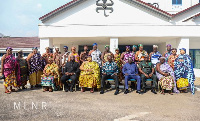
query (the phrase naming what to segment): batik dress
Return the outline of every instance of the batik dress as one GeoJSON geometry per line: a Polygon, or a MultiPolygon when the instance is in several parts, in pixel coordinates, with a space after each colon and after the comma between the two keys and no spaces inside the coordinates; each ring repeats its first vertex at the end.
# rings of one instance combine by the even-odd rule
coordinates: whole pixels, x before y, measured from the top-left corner
{"type": "Polygon", "coordinates": [[[20,75],[20,70],[16,59],[13,55],[9,55],[5,57],[4,63],[3,67],[4,65],[4,73],[3,73],[5,77],[4,82],[4,86],[6,87],[11,86],[18,87],[16,86],[21,86],[20,75]],[[17,76],[16,78],[16,74],[15,70],[17,67],[18,71],[17,69],[18,73],[17,71],[17,76]]]}
{"type": "Polygon", "coordinates": [[[195,76],[194,74],[192,61],[189,55],[185,54],[181,55],[179,55],[175,60],[174,65],[175,77],[177,81],[177,85],[179,89],[186,89],[188,85],[188,83],[189,81],[190,88],[193,95],[195,93],[194,86],[195,76]],[[188,82],[187,81],[188,79],[188,82]]]}
{"type": "Polygon", "coordinates": [[[156,65],[159,61],[160,63],[159,58],[163,56],[162,55],[161,53],[157,51],[155,54],[154,52],[152,53],[150,59],[151,57],[151,61],[154,66],[155,68],[156,66],[156,65]]]}
{"type": "Polygon", "coordinates": [[[17,58],[17,61],[19,65],[20,69],[20,77],[22,85],[23,86],[25,86],[27,84],[28,70],[28,65],[26,59],[22,58],[17,58]]]}
{"type": "Polygon", "coordinates": [[[169,73],[170,75],[166,77],[158,72],[156,72],[156,75],[159,80],[158,84],[160,85],[162,89],[168,90],[172,90],[173,89],[175,93],[178,93],[178,91],[176,87],[175,79],[173,70],[170,66],[169,64],[165,63],[160,65],[160,70],[165,73],[169,73]]]}
{"type": "Polygon", "coordinates": [[[51,64],[47,64],[44,69],[44,73],[46,73],[42,75],[41,80],[41,85],[44,86],[50,86],[54,87],[54,82],[56,82],[56,85],[59,86],[60,86],[60,79],[59,68],[57,64],[53,63],[51,64]],[[49,76],[45,76],[45,74],[49,74],[49,76]]]}
{"type": "Polygon", "coordinates": [[[81,71],[79,79],[79,85],[80,87],[95,88],[95,87],[100,88],[100,71],[98,63],[93,61],[94,62],[84,62],[83,65],[84,63],[83,67],[84,71],[81,71]],[[85,69],[90,69],[93,71],[85,71],[85,69]]]}
{"type": "Polygon", "coordinates": [[[38,52],[37,54],[32,55],[32,57],[30,57],[29,61],[30,65],[29,76],[30,74],[29,78],[30,78],[29,82],[30,80],[30,85],[34,85],[42,83],[41,82],[41,75],[43,74],[42,70],[43,71],[45,65],[46,65],[45,61],[38,52]]]}
{"type": "Polygon", "coordinates": [[[172,68],[174,71],[174,63],[175,59],[179,56],[177,55],[173,56],[175,55],[170,55],[168,59],[168,63],[172,68]]]}

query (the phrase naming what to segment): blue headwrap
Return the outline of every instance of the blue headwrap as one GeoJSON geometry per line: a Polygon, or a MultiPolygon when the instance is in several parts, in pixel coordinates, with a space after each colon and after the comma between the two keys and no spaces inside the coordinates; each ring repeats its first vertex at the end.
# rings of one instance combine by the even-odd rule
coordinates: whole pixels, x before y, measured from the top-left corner
{"type": "Polygon", "coordinates": [[[171,44],[167,44],[169,45],[166,45],[166,47],[170,46],[171,48],[171,44]]]}
{"type": "Polygon", "coordinates": [[[32,50],[36,49],[37,50],[39,49],[37,47],[33,47],[32,50]]]}
{"type": "Polygon", "coordinates": [[[62,47],[68,49],[68,46],[67,46],[62,47]]]}
{"type": "Polygon", "coordinates": [[[96,45],[97,47],[97,43],[94,43],[93,46],[95,46],[96,45]]]}
{"type": "Polygon", "coordinates": [[[137,46],[135,45],[133,45],[132,48],[134,47],[137,48],[137,46]]]}
{"type": "Polygon", "coordinates": [[[178,50],[184,50],[186,54],[186,49],[185,48],[182,48],[178,50]]]}

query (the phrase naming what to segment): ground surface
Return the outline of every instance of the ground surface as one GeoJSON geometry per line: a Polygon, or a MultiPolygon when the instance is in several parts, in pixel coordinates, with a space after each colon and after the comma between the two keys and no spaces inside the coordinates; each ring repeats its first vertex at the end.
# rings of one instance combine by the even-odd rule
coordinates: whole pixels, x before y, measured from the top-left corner
{"type": "MultiPolygon", "coordinates": [[[[31,90],[27,89],[26,91],[14,92],[11,94],[4,94],[3,84],[0,84],[0,120],[4,121],[5,120],[24,121],[31,120],[43,121],[41,120],[68,121],[72,120],[79,121],[119,121],[162,121],[182,121],[186,120],[195,121],[200,121],[200,93],[198,90],[194,96],[190,93],[169,95],[170,94],[163,95],[159,94],[155,95],[149,91],[142,95],[136,94],[134,91],[126,95],[123,94],[122,89],[120,94],[116,96],[112,94],[114,94],[114,90],[107,92],[100,96],[99,92],[91,93],[89,91],[82,93],[80,91],[69,93],[71,92],[56,91],[52,93],[48,92],[42,92],[42,89],[31,90]],[[17,107],[13,104],[19,104],[19,101],[21,105],[17,107]],[[34,104],[32,109],[32,103],[34,104]],[[43,103],[43,109],[41,108],[43,103]],[[37,107],[35,109],[34,105],[37,107]]],[[[199,87],[200,83],[200,79],[196,79],[195,85],[199,87]]]]}

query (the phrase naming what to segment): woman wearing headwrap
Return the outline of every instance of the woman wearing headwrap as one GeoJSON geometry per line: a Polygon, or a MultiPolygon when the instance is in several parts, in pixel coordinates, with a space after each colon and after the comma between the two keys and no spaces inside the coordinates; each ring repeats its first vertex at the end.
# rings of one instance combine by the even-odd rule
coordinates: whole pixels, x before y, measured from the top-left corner
{"type": "Polygon", "coordinates": [[[144,45],[140,44],[137,46],[139,47],[139,51],[136,52],[135,56],[135,60],[139,62],[140,62],[145,59],[144,58],[144,57],[149,55],[148,54],[144,49],[143,51],[143,46],[144,45]]]}
{"type": "Polygon", "coordinates": [[[82,89],[81,90],[83,93],[85,90],[85,88],[91,88],[90,92],[92,93],[94,92],[94,88],[98,88],[99,90],[100,86],[100,69],[98,63],[94,61],[92,61],[92,57],[91,56],[87,56],[87,61],[84,61],[80,67],[81,72],[80,74],[79,81],[79,85],[82,89]]]}
{"type": "Polygon", "coordinates": [[[46,49],[46,52],[42,54],[42,56],[45,60],[46,63],[48,63],[48,58],[54,55],[51,53],[50,52],[50,48],[48,47],[44,48],[46,49]]]}
{"type": "Polygon", "coordinates": [[[97,43],[95,43],[93,44],[93,48],[89,53],[89,55],[93,56],[92,57],[92,61],[94,61],[98,63],[100,67],[101,65],[101,50],[100,52],[97,48],[97,43]]]}
{"type": "Polygon", "coordinates": [[[17,61],[19,65],[20,69],[20,77],[22,89],[26,89],[25,86],[27,83],[27,81],[28,77],[27,79],[28,75],[28,65],[26,59],[24,59],[22,55],[23,55],[23,51],[21,50],[17,52],[19,53],[18,54],[17,61]]]}
{"type": "Polygon", "coordinates": [[[176,52],[177,52],[177,49],[175,48],[174,47],[171,51],[172,54],[168,57],[168,63],[172,68],[174,71],[174,63],[175,59],[179,56],[176,52]]]}
{"type": "Polygon", "coordinates": [[[168,90],[170,92],[168,93],[172,95],[172,88],[176,94],[177,92],[178,94],[178,91],[176,87],[175,77],[174,76],[174,72],[172,68],[171,68],[169,64],[165,63],[165,57],[161,57],[160,60],[160,61],[156,66],[156,75],[159,80],[158,84],[160,85],[162,89],[162,93],[160,94],[165,94],[164,91],[164,90],[168,90]]]}
{"type": "Polygon", "coordinates": [[[35,47],[31,50],[33,50],[33,52],[29,54],[27,58],[29,73],[29,80],[31,87],[32,90],[33,88],[33,86],[36,85],[41,84],[41,76],[43,72],[42,72],[44,68],[45,64],[46,65],[45,61],[42,57],[41,54],[38,53],[38,49],[39,48],[35,47]]]}
{"type": "Polygon", "coordinates": [[[135,58],[135,54],[130,51],[130,46],[126,46],[126,51],[121,54],[121,58],[120,58],[122,63],[123,63],[124,66],[127,62],[128,64],[128,58],[132,58],[133,62],[134,62],[135,58]]]}
{"type": "Polygon", "coordinates": [[[117,65],[119,70],[118,73],[119,82],[121,82],[123,77],[122,72],[122,63],[120,59],[121,55],[119,52],[119,48],[115,49],[115,51],[116,52],[114,56],[114,60],[117,65]]]}
{"type": "Polygon", "coordinates": [[[137,46],[135,45],[132,46],[133,51],[131,51],[135,54],[136,54],[137,48],[137,46]]]}
{"type": "Polygon", "coordinates": [[[195,92],[194,86],[195,76],[194,74],[192,61],[189,55],[187,53],[186,55],[186,50],[185,48],[181,48],[180,51],[180,55],[175,59],[174,66],[175,75],[177,82],[177,86],[179,90],[185,90],[183,91],[187,92],[187,87],[190,86],[190,88],[193,95],[195,92]]]}
{"type": "Polygon", "coordinates": [[[19,71],[20,72],[18,64],[16,59],[12,53],[12,50],[14,50],[10,47],[9,46],[6,50],[7,52],[8,53],[4,54],[1,60],[1,66],[2,78],[4,79],[4,83],[5,93],[9,94],[13,91],[16,91],[11,87],[16,87],[21,86],[20,75],[19,71]],[[10,90],[6,89],[9,87],[10,87],[10,90]]]}
{"type": "Polygon", "coordinates": [[[60,86],[60,76],[59,69],[58,65],[53,62],[53,58],[51,55],[48,59],[48,63],[45,67],[43,71],[43,75],[41,77],[41,85],[45,87],[43,91],[44,92],[48,90],[50,91],[48,92],[53,92],[53,88],[55,83],[55,86],[60,86]]]}
{"type": "Polygon", "coordinates": [[[103,64],[104,63],[108,61],[107,59],[107,55],[108,57],[110,55],[114,60],[114,55],[113,54],[110,50],[110,49],[109,45],[105,45],[105,50],[102,55],[101,57],[102,61],[102,66],[103,64]]]}
{"type": "Polygon", "coordinates": [[[169,44],[165,47],[167,47],[167,51],[164,52],[163,57],[167,58],[166,59],[166,62],[168,62],[168,57],[172,54],[171,51],[171,45],[169,44]]]}
{"type": "Polygon", "coordinates": [[[76,51],[76,47],[73,46],[71,49],[71,52],[69,56],[68,57],[68,61],[70,61],[70,56],[73,56],[71,55],[75,56],[75,62],[78,62],[80,65],[80,59],[79,55],[76,51]]]}
{"type": "Polygon", "coordinates": [[[163,56],[162,55],[158,50],[158,46],[157,45],[153,45],[153,53],[152,51],[149,55],[149,61],[153,62],[151,63],[155,65],[153,66],[156,67],[156,65],[159,61],[160,63],[159,58],[163,56]]]}

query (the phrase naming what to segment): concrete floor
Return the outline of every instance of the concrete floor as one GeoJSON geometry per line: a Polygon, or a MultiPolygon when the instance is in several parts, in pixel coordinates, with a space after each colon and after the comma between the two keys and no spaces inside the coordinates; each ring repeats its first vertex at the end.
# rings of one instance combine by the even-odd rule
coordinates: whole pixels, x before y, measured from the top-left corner
{"type": "MultiPolygon", "coordinates": [[[[87,91],[83,93],[79,91],[75,92],[65,92],[61,91],[47,92],[42,92],[41,88],[34,90],[27,89],[27,90],[18,92],[14,92],[10,94],[4,94],[3,84],[0,84],[0,120],[4,121],[5,120],[21,121],[34,120],[40,121],[44,120],[51,121],[67,121],[71,120],[76,121],[137,121],[184,121],[182,120],[199,121],[200,119],[200,93],[198,90],[194,96],[190,93],[183,94],[185,93],[170,95],[169,94],[163,95],[159,94],[155,95],[149,91],[141,96],[134,91],[126,95],[120,89],[120,94],[116,96],[112,94],[114,94],[114,90],[109,91],[102,95],[99,94],[99,92],[91,93],[87,91]],[[15,104],[17,104],[17,108],[15,104]]],[[[200,81],[194,83],[199,87],[200,81]]]]}

